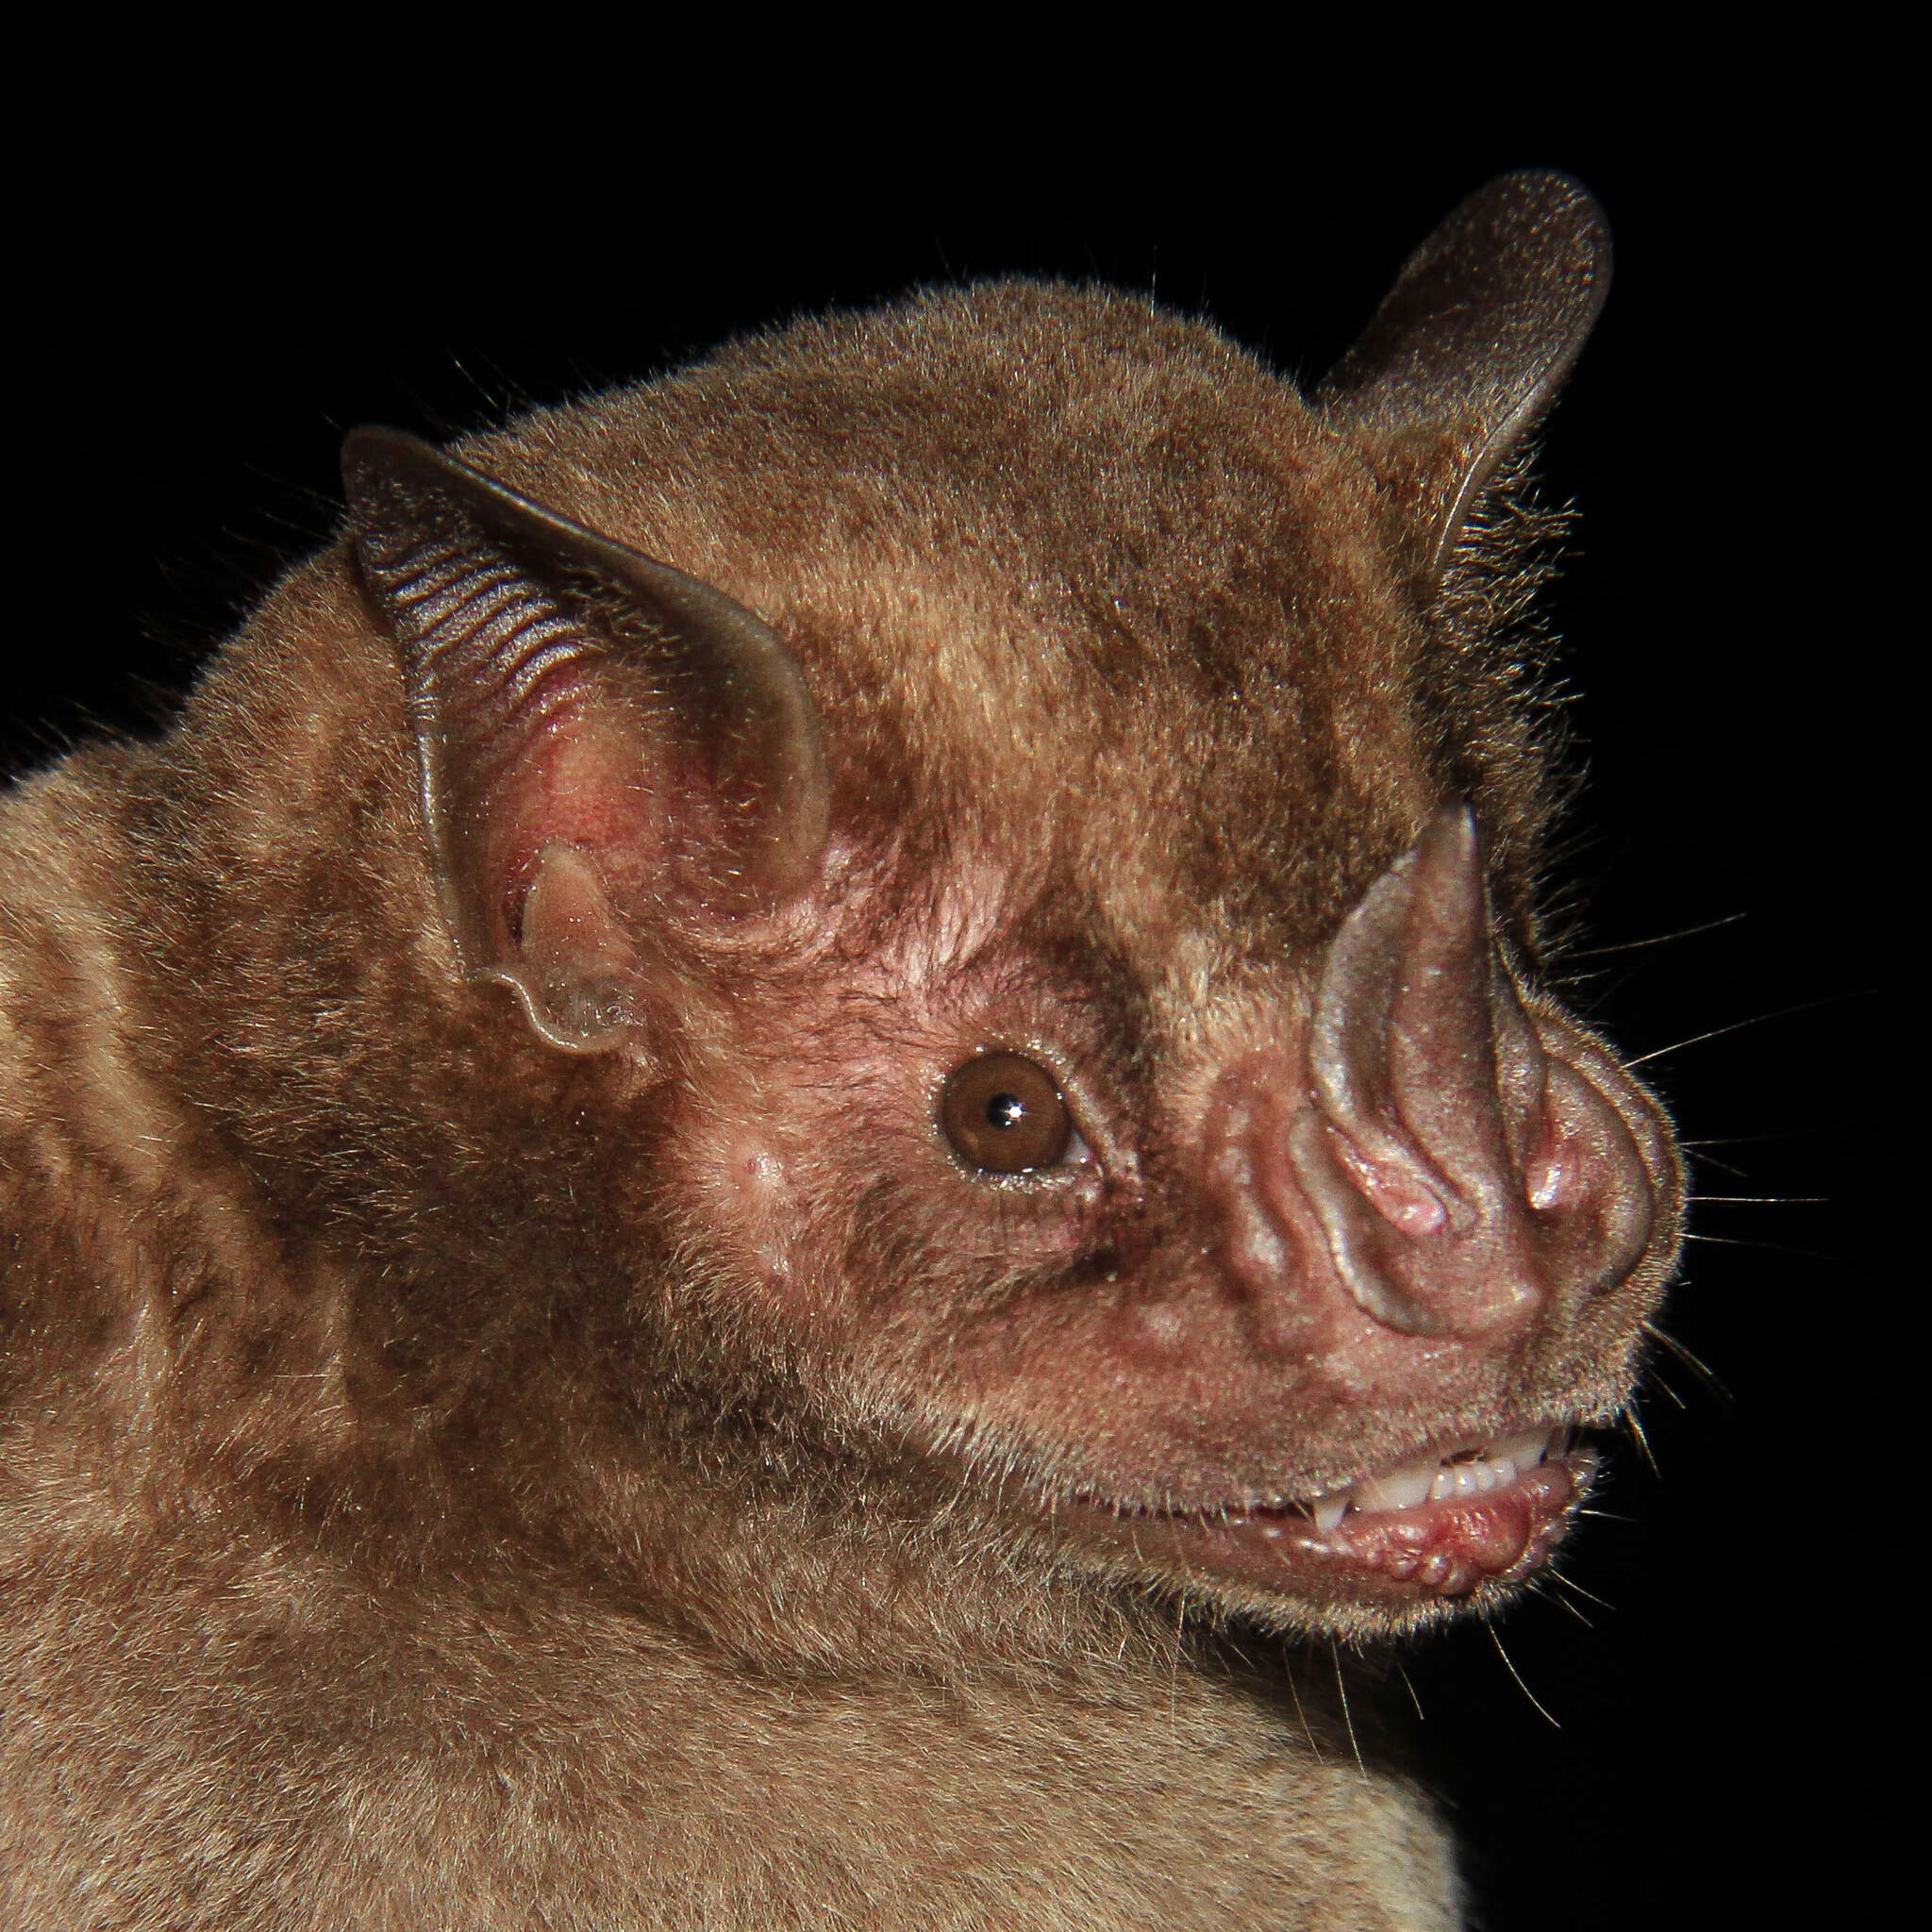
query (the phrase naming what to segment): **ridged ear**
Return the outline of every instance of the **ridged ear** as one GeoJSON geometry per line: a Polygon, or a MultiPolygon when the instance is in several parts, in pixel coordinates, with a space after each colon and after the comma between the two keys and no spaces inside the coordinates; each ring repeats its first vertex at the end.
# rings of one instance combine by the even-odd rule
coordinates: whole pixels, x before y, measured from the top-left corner
{"type": "Polygon", "coordinates": [[[1336,426],[1365,444],[1397,511],[1425,590],[1434,591],[1479,492],[1515,444],[1547,408],[1574,363],[1608,291],[1611,253],[1607,225],[1600,207],[1579,184],[1557,173],[1532,171],[1498,177],[1464,201],[1413,254],[1364,333],[1310,398],[1336,426]]]}
{"type": "Polygon", "coordinates": [[[393,634],[420,758],[424,819],[446,919],[467,977],[512,986],[541,1035],[557,1046],[588,1051],[612,1044],[641,1017],[635,933],[651,915],[736,917],[771,908],[801,891],[812,879],[824,844],[829,795],[814,708],[791,654],[764,622],[720,591],[533,503],[412,437],[369,427],[347,438],[342,464],[360,576],[393,634]]]}

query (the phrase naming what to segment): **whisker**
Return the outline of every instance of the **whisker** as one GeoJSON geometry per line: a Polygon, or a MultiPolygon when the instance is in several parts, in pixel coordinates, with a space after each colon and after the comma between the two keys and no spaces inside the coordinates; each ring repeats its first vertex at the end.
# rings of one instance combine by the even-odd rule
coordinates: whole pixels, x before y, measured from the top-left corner
{"type": "Polygon", "coordinates": [[[1665,1395],[1676,1408],[1682,1411],[1686,1409],[1686,1404],[1681,1396],[1661,1375],[1653,1365],[1649,1373],[1649,1381],[1665,1395]]]}
{"type": "Polygon", "coordinates": [[[1486,1618],[1484,1622],[1499,1656],[1512,1678],[1531,1705],[1554,1727],[1561,1729],[1560,1724],[1532,1693],[1509,1658],[1492,1622],[1486,1618]]]}
{"type": "Polygon", "coordinates": [[[1711,1154],[1692,1149],[1690,1143],[1679,1142],[1679,1147],[1690,1153],[1690,1158],[1701,1167],[1713,1168],[1742,1180],[1749,1177],[1747,1170],[1730,1161],[1722,1159],[1711,1154]]]}
{"type": "Polygon", "coordinates": [[[1828,1205],[1830,1197],[1817,1196],[1740,1196],[1698,1194],[1686,1196],[1688,1202],[1706,1204],[1715,1203],[1747,1205],[1828,1205]]]}
{"type": "Polygon", "coordinates": [[[1731,1391],[1706,1363],[1679,1341],[1647,1320],[1641,1324],[1647,1335],[1666,1349],[1693,1373],[1723,1404],[1729,1405],[1734,1401],[1731,1391]]]}
{"type": "Polygon", "coordinates": [[[1283,1655],[1284,1671],[1296,1713],[1312,1756],[1318,1766],[1325,1763],[1306,1715],[1299,1693],[1290,1651],[1284,1646],[1283,1655]]]}
{"type": "Polygon", "coordinates": [[[1184,1658],[1186,1606],[1182,1604],[1177,1612],[1174,1635],[1174,1649],[1170,1682],[1170,1741],[1178,1748],[1177,1689],[1184,1658]]]}
{"type": "Polygon", "coordinates": [[[1576,959],[1600,958],[1670,943],[1679,940],[1724,928],[1745,920],[1750,915],[1745,911],[1740,911],[1715,920],[1662,935],[1640,940],[1573,951],[1566,957],[1576,959]]]}
{"type": "Polygon", "coordinates": [[[1329,1642],[1344,1724],[1361,1781],[1365,1783],[1369,1782],[1364,1762],[1353,1723],[1339,1652],[1335,1641],[1331,1636],[1329,1642]]]}
{"type": "Polygon", "coordinates": [[[1531,1579],[1526,1586],[1527,1590],[1541,1601],[1549,1603],[1572,1615],[1588,1628],[1593,1628],[1590,1619],[1574,1604],[1544,1590],[1538,1579],[1531,1579]]]}
{"type": "Polygon", "coordinates": [[[1683,1237],[1685,1241],[1761,1250],[1829,1264],[1836,1263],[1840,1257],[1816,1251],[1796,1247],[1788,1243],[1732,1237],[1723,1237],[1688,1230],[1683,1237]]]}
{"type": "Polygon", "coordinates": [[[1625,1064],[1634,1067],[1682,1050],[1690,1046],[1724,1037],[1750,1027],[1853,1000],[1869,996],[1869,991],[1861,989],[1856,991],[1830,995],[1757,1015],[1704,1032],[1632,1058],[1625,1064]]]}
{"type": "Polygon", "coordinates": [[[1552,1580],[1613,1615],[1615,1607],[1588,1590],[1571,1576],[1551,1565],[1545,1573],[1552,1580]]]}
{"type": "Polygon", "coordinates": [[[1420,1721],[1426,1722],[1425,1715],[1416,1690],[1400,1657],[1394,1659],[1395,1669],[1407,1690],[1420,1721]]]}
{"type": "Polygon", "coordinates": [[[1621,1418],[1654,1476],[1661,1480],[1661,1473],[1641,1420],[1634,1407],[1626,1406],[1621,1412],[1621,1418]]]}

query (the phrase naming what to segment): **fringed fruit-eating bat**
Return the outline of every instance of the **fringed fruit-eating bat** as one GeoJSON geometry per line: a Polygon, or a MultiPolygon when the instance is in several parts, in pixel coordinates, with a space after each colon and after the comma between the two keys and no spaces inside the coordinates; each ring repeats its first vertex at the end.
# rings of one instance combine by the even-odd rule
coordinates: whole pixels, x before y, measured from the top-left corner
{"type": "Polygon", "coordinates": [[[1496,1605],[1543,1562],[1591,1480],[1576,1430],[1618,1412],[1679,1239],[1677,1158],[1657,1105],[1541,984],[1534,886],[1556,795],[1545,701],[1511,630],[1523,604],[1521,442],[1571,367],[1605,293],[1609,247],[1597,208],[1571,181],[1531,173],[1483,189],[1422,246],[1353,352],[1307,399],[1208,327],[1105,291],[997,282],[785,328],[668,376],[439,449],[386,429],[348,439],[344,540],[275,588],[158,741],[87,745],[1,804],[0,1073],[5,1286],[0,1917],[36,1928],[1441,1927],[1458,1913],[1445,1836],[1403,1777],[1329,1748],[1240,1633],[1362,1641],[1496,1605]]]}

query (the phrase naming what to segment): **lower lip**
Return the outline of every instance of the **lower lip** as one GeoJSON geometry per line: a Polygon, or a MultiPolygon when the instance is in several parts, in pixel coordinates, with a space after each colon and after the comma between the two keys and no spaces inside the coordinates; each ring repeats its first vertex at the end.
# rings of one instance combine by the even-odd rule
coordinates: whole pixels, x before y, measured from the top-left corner
{"type": "Polygon", "coordinates": [[[1424,1503],[1398,1510],[1350,1513],[1331,1531],[1324,1532],[1297,1509],[1259,1509],[1219,1515],[1097,1513],[1107,1541],[1130,1547],[1141,1560],[1165,1570],[1175,1568],[1221,1583],[1236,1582],[1276,1594],[1390,1604],[1465,1597],[1486,1582],[1508,1583],[1533,1573],[1546,1559],[1588,1486],[1595,1458],[1586,1450],[1538,1464],[1507,1485],[1466,1498],[1424,1503]]]}

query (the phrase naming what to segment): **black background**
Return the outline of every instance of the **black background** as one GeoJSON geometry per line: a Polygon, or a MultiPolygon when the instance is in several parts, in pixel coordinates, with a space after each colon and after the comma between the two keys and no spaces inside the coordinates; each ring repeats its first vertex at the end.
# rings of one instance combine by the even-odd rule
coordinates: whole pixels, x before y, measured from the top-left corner
{"type": "Polygon", "coordinates": [[[1608,207],[1620,252],[1609,309],[1545,438],[1549,487],[1584,511],[1554,607],[1588,785],[1562,879],[1589,907],[1583,1004],[1662,1086],[1700,1159],[1700,1195],[1814,1197],[1759,1206],[1703,1200],[1668,1327],[1732,1393],[1665,1357],[1641,1410],[1661,1479],[1624,1443],[1596,1521],[1566,1567],[1610,1609],[1527,1602],[1501,1626],[1511,1663],[1557,1724],[1532,1708],[1481,1628],[1439,1641],[1409,1660],[1432,1774],[1455,1807],[1491,1928],[1836,1916],[1884,1847],[1862,1742],[1869,1708],[1890,1706],[1897,1530],[1883,1434],[1907,1407],[1896,1286],[1876,1262],[1878,1186],[1908,1179],[1874,1112],[1902,1042],[1882,993],[1904,862],[1884,851],[1880,741],[1900,699],[1901,643],[1871,601],[1892,542],[1855,441],[1886,407],[1862,379],[1889,291],[1845,221],[1847,174],[1773,123],[1673,139],[1650,112],[1419,146],[1120,135],[978,170],[908,170],[893,142],[830,158],[805,141],[764,156],[741,187],[721,185],[719,153],[598,151],[596,192],[558,130],[532,171],[400,156],[350,175],[301,162],[270,126],[192,157],[160,133],[102,186],[77,172],[40,190],[13,245],[30,338],[10,415],[17,502],[3,755],[19,770],[89,727],[150,724],[254,592],[332,527],[340,432],[369,419],[441,435],[660,368],[734,331],[932,281],[1017,270],[1148,287],[1311,379],[1348,343],[1410,248],[1459,196],[1503,168],[1553,163],[1583,176],[1608,207]]]}

